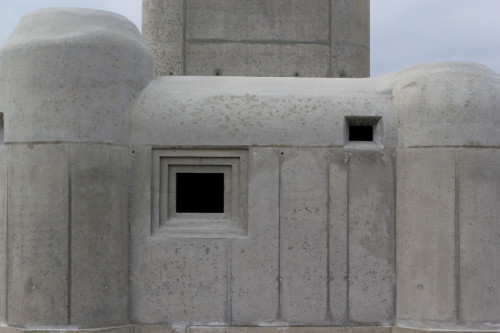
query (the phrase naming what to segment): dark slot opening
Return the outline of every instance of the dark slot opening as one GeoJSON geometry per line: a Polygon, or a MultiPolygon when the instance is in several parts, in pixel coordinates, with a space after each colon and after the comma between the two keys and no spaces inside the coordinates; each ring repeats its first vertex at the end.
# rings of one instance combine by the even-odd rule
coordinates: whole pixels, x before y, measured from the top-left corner
{"type": "Polygon", "coordinates": [[[176,213],[224,213],[224,173],[176,173],[176,213]]]}
{"type": "Polygon", "coordinates": [[[4,140],[4,126],[3,113],[0,113],[0,144],[3,144],[4,140]]]}
{"type": "Polygon", "coordinates": [[[367,126],[349,125],[349,141],[373,141],[373,126],[367,126]]]}

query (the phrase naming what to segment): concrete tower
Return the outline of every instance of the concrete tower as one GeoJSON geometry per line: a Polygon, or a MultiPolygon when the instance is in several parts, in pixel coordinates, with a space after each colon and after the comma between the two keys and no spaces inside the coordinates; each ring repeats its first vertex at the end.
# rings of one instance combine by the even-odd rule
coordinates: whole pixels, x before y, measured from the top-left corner
{"type": "Polygon", "coordinates": [[[369,0],[175,0],[143,0],[143,35],[154,56],[158,75],[205,75],[283,77],[345,77],[349,78],[368,77],[370,72],[369,54],[370,56],[369,0]]]}

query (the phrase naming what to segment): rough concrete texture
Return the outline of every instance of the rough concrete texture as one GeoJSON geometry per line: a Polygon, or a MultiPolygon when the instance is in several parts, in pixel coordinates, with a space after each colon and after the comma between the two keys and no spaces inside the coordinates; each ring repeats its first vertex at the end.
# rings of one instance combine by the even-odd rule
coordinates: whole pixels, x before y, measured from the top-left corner
{"type": "Polygon", "coordinates": [[[374,79],[346,79],[340,80],[280,78],[216,77],[161,77],[154,79],[138,98],[133,114],[131,139],[134,144],[147,144],[191,147],[202,146],[208,144],[215,146],[334,146],[343,147],[345,143],[345,116],[379,116],[383,118],[383,146],[395,147],[397,143],[397,128],[395,115],[392,111],[391,87],[397,79],[390,77],[382,77],[374,79]]]}
{"type": "Polygon", "coordinates": [[[500,297],[498,290],[500,290],[500,265],[499,261],[500,245],[500,225],[499,221],[500,211],[499,199],[500,195],[500,151],[496,149],[463,149],[458,152],[458,172],[457,170],[459,192],[457,200],[459,218],[458,231],[458,271],[460,279],[459,290],[459,319],[464,322],[495,322],[499,320],[500,297]]]}
{"type": "MultiPolygon", "coordinates": [[[[0,317],[8,326],[0,326],[0,331],[23,331],[27,329],[96,328],[135,324],[108,329],[114,332],[245,332],[268,331],[368,333],[411,333],[393,326],[455,330],[500,330],[498,219],[500,123],[500,76],[482,66],[466,63],[426,64],[374,79],[326,79],[207,77],[153,77],[152,59],[131,24],[118,16],[98,12],[60,9],[38,12],[25,20],[0,53],[0,111],[5,115],[5,143],[0,144],[0,242],[0,317]],[[182,151],[186,160],[220,154],[220,150],[239,149],[248,151],[248,180],[233,176],[227,188],[248,196],[248,227],[238,236],[216,233],[210,238],[154,233],[152,213],[153,165],[153,149],[182,151]],[[375,142],[349,142],[347,133],[353,116],[366,123],[378,117],[375,142]]],[[[335,4],[356,12],[356,2],[335,4]]],[[[221,166],[216,157],[210,167],[221,166]]]]}
{"type": "Polygon", "coordinates": [[[331,33],[330,42],[330,77],[351,78],[368,77],[370,72],[370,2],[365,0],[331,0],[330,29],[331,33]]]}
{"type": "Polygon", "coordinates": [[[217,42],[210,43],[198,42],[186,42],[185,47],[186,57],[186,75],[223,76],[254,76],[263,77],[267,76],[304,77],[328,77],[329,63],[328,57],[329,49],[328,45],[305,44],[296,45],[292,44],[274,44],[270,43],[252,44],[237,42],[227,42],[223,43],[217,42]],[[280,61],[276,62],[277,57],[280,61]]]}
{"type": "Polygon", "coordinates": [[[250,325],[262,322],[275,322],[279,317],[279,241],[280,233],[279,222],[279,150],[275,148],[256,148],[249,151],[250,158],[249,165],[249,206],[255,208],[249,211],[248,222],[248,238],[231,240],[231,276],[232,282],[230,290],[231,305],[230,310],[230,321],[236,325],[250,325]]]}
{"type": "Polygon", "coordinates": [[[136,27],[121,15],[94,10],[62,8],[37,11],[25,17],[1,49],[0,64],[0,78],[3,97],[0,101],[0,108],[9,122],[10,131],[6,131],[5,142],[42,142],[46,141],[128,143],[129,115],[134,98],[149,82],[153,75],[153,60],[136,27]]]}
{"type": "Polygon", "coordinates": [[[41,144],[35,145],[23,145],[10,146],[10,158],[8,174],[8,224],[7,315],[8,324],[21,327],[35,325],[64,326],[68,324],[68,264],[69,200],[68,151],[66,146],[41,144]]]}
{"type": "Polygon", "coordinates": [[[193,0],[144,0],[143,5],[143,32],[147,43],[153,51],[158,75],[210,75],[247,76],[356,77],[369,77],[369,0],[340,1],[336,0],[316,0],[313,5],[307,0],[272,0],[268,1],[248,0],[221,0],[215,1],[193,0]]]}
{"type": "Polygon", "coordinates": [[[127,145],[129,138],[130,116],[133,100],[154,75],[152,58],[137,30],[131,22],[116,14],[84,9],[53,9],[38,11],[24,18],[0,52],[0,108],[5,119],[5,139],[0,146],[0,183],[2,190],[0,197],[0,237],[6,240],[0,254],[1,288],[0,316],[9,325],[20,327],[108,327],[129,323],[128,280],[128,212],[130,153],[127,145]]]}
{"type": "Polygon", "coordinates": [[[280,272],[281,314],[284,321],[298,325],[306,325],[324,321],[327,317],[326,312],[329,294],[327,288],[328,281],[327,270],[328,265],[327,210],[327,161],[328,155],[326,149],[302,150],[288,149],[281,152],[280,181],[280,272]]]}
{"type": "MultiPolygon", "coordinates": [[[[9,147],[6,147],[0,143],[0,244],[7,244],[7,198],[8,194],[7,190],[8,186],[8,171],[9,151],[9,147]]],[[[7,268],[7,246],[0,246],[0,322],[6,322],[6,306],[7,302],[6,298],[7,288],[6,284],[7,268]]]]}
{"type": "Polygon", "coordinates": [[[341,324],[348,323],[348,249],[347,245],[348,241],[348,178],[348,170],[349,164],[346,163],[346,155],[344,149],[340,148],[330,150],[331,154],[328,166],[328,227],[327,231],[328,235],[328,257],[329,293],[329,300],[327,314],[330,321],[341,324]]]}
{"type": "Polygon", "coordinates": [[[133,207],[131,233],[132,250],[131,267],[131,316],[133,321],[139,323],[184,323],[188,322],[217,323],[225,323],[228,314],[226,305],[228,297],[228,272],[227,259],[230,254],[228,250],[228,239],[180,239],[161,236],[151,238],[151,206],[150,199],[151,193],[150,182],[144,182],[145,177],[151,177],[151,149],[134,149],[134,159],[133,180],[133,207]]]}
{"type": "Polygon", "coordinates": [[[436,325],[440,323],[453,323],[456,317],[456,280],[455,239],[456,235],[455,222],[455,149],[439,148],[416,149],[402,149],[398,151],[397,194],[397,262],[398,320],[403,323],[415,321],[430,322],[436,325]]]}
{"type": "Polygon", "coordinates": [[[362,324],[392,324],[395,306],[394,301],[395,292],[394,223],[394,164],[392,151],[379,152],[349,152],[348,194],[347,192],[349,224],[348,234],[349,294],[349,309],[350,322],[362,324]]]}
{"type": "Polygon", "coordinates": [[[500,147],[500,114],[496,106],[500,103],[500,78],[497,73],[490,71],[485,68],[473,63],[450,63],[444,66],[440,64],[429,64],[415,66],[403,71],[393,74],[400,77],[395,85],[393,92],[395,98],[394,105],[399,115],[400,124],[398,132],[399,136],[399,145],[403,147],[458,146],[477,147],[481,146],[500,147]]]}
{"type": "Polygon", "coordinates": [[[71,292],[69,322],[86,327],[101,327],[128,324],[128,318],[128,216],[127,212],[128,195],[129,150],[125,147],[119,147],[96,145],[70,145],[71,213],[71,242],[70,246],[71,262],[70,282],[71,292]]]}

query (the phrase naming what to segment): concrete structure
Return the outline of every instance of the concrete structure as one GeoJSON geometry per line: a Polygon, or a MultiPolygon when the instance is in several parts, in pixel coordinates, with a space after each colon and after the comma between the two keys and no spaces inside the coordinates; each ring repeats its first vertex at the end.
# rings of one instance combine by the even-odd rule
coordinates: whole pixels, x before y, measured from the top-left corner
{"type": "Polygon", "coordinates": [[[92,10],[54,9],[38,11],[26,17],[0,51],[0,108],[3,138],[0,148],[0,244],[0,331],[71,330],[89,329],[114,332],[248,332],[423,333],[439,329],[500,332],[500,75],[480,65],[469,63],[445,63],[421,65],[377,78],[356,79],[154,76],[153,58],[133,24],[119,15],[92,10]]]}
{"type": "Polygon", "coordinates": [[[143,32],[147,45],[152,51],[157,67],[156,75],[183,75],[285,77],[368,77],[370,73],[370,58],[369,0],[210,0],[143,0],[143,32]]]}

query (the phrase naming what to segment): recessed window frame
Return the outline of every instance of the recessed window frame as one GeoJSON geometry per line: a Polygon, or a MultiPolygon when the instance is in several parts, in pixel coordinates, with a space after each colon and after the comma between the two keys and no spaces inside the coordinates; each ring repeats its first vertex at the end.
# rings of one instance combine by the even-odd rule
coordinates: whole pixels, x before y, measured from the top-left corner
{"type": "Polygon", "coordinates": [[[247,151],[238,149],[226,150],[211,150],[169,149],[159,148],[153,149],[152,202],[152,234],[170,237],[217,238],[245,237],[247,228],[247,202],[248,192],[247,169],[247,151]],[[224,193],[224,213],[180,213],[176,211],[176,173],[224,173],[224,193]]]}
{"type": "Polygon", "coordinates": [[[382,116],[346,116],[344,123],[344,140],[345,144],[344,149],[363,150],[376,150],[383,149],[382,139],[383,127],[382,116]],[[372,131],[372,140],[368,141],[355,140],[351,141],[350,138],[350,132],[351,126],[362,126],[371,127],[372,131]]]}

